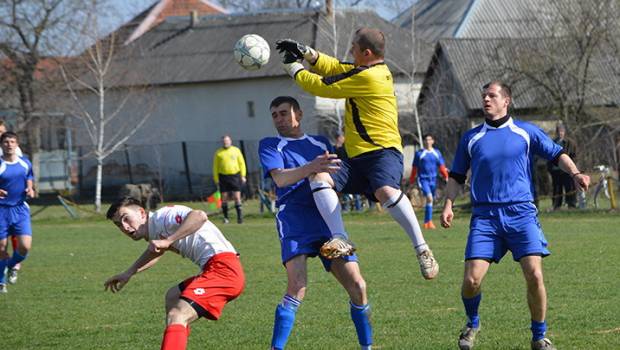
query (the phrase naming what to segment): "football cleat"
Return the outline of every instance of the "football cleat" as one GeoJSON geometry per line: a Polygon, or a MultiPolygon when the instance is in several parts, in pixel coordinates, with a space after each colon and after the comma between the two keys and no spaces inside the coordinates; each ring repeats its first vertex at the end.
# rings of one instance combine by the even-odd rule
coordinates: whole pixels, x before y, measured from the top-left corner
{"type": "Polygon", "coordinates": [[[228,218],[223,218],[223,222],[224,224],[228,224],[230,222],[228,218]]]}
{"type": "Polygon", "coordinates": [[[8,290],[5,284],[0,284],[0,294],[4,294],[8,293],[8,290]]]}
{"type": "Polygon", "coordinates": [[[549,339],[545,338],[542,339],[537,341],[532,341],[531,344],[531,349],[534,350],[556,350],[556,349],[549,339]]]}
{"type": "Polygon", "coordinates": [[[320,249],[320,254],[324,257],[328,259],[334,259],[343,256],[348,256],[353,254],[356,249],[352,242],[344,237],[340,236],[335,236],[325,243],[323,245],[320,249]]]}
{"type": "Polygon", "coordinates": [[[18,276],[18,270],[14,268],[10,268],[12,269],[8,269],[7,274],[7,280],[9,284],[14,284],[17,282],[18,276]]]}
{"type": "Polygon", "coordinates": [[[427,229],[436,229],[436,227],[432,221],[428,221],[430,222],[425,222],[423,225],[424,228],[427,229]]]}
{"type": "Polygon", "coordinates": [[[458,343],[460,350],[469,350],[473,349],[476,336],[480,330],[480,327],[474,328],[466,326],[461,330],[458,343]]]}
{"type": "Polygon", "coordinates": [[[424,278],[428,280],[432,279],[436,277],[439,271],[439,266],[433,255],[432,251],[429,249],[417,254],[418,263],[419,261],[420,270],[424,278]]]}

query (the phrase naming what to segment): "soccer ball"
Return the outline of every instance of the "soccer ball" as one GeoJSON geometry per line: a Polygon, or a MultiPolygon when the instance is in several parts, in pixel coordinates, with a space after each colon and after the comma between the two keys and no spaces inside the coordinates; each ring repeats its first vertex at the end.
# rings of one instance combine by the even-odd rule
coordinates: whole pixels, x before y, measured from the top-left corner
{"type": "Polygon", "coordinates": [[[247,34],[240,38],[236,43],[233,51],[235,60],[246,70],[256,70],[260,68],[268,62],[270,55],[270,49],[268,43],[260,36],[256,34],[247,34]]]}

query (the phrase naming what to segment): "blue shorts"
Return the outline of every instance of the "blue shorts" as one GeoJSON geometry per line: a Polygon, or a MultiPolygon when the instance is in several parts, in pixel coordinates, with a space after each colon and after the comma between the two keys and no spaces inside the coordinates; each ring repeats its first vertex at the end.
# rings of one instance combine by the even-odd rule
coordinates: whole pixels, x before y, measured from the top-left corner
{"type": "Polygon", "coordinates": [[[30,212],[28,204],[24,202],[24,203],[14,206],[0,206],[0,240],[6,239],[10,235],[32,235],[30,212]]]}
{"type": "MultiPolygon", "coordinates": [[[[323,257],[319,254],[321,246],[331,238],[331,234],[323,219],[315,206],[287,204],[280,206],[276,218],[276,226],[278,232],[281,245],[281,257],[283,265],[294,257],[300,255],[306,255],[310,257],[314,257],[319,256],[326,271],[330,271],[331,261],[323,257]]],[[[353,255],[341,257],[346,261],[357,261],[357,257],[354,253],[353,255]]]]}
{"type": "Polygon", "coordinates": [[[424,196],[426,196],[430,195],[435,198],[436,184],[436,178],[419,178],[418,176],[418,186],[422,192],[424,196]]]}
{"type": "Polygon", "coordinates": [[[337,192],[353,194],[363,194],[373,201],[377,201],[374,195],[375,191],[384,186],[389,186],[399,190],[403,172],[403,154],[394,148],[387,148],[374,151],[368,152],[347,160],[343,160],[339,171],[331,175],[337,192]]]}
{"type": "Polygon", "coordinates": [[[531,202],[526,202],[509,205],[495,206],[477,206],[473,208],[469,234],[465,254],[465,260],[478,259],[491,260],[498,263],[509,249],[512,253],[514,261],[519,261],[523,256],[534,255],[546,256],[550,254],[545,237],[537,218],[537,209],[531,202]]]}

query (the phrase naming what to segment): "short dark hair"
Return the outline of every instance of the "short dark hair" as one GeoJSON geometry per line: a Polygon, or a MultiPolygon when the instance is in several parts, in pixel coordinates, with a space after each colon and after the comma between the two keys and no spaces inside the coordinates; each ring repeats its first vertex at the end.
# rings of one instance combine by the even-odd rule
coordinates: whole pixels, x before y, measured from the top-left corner
{"type": "Polygon", "coordinates": [[[289,103],[293,108],[296,111],[300,111],[301,109],[299,104],[297,100],[294,98],[290,96],[279,96],[277,97],[271,101],[270,105],[270,109],[278,106],[285,103],[289,103]]]}
{"type": "Polygon", "coordinates": [[[357,43],[362,51],[368,49],[374,54],[379,57],[384,57],[385,51],[385,35],[378,29],[362,27],[358,29],[355,33],[356,37],[355,39],[357,43]]]}
{"type": "Polygon", "coordinates": [[[108,210],[106,214],[106,218],[112,221],[114,217],[117,213],[120,208],[128,206],[138,206],[144,209],[144,207],[141,202],[137,199],[132,197],[124,197],[119,199],[112,203],[108,210]]]}
{"type": "Polygon", "coordinates": [[[430,136],[430,137],[434,139],[434,137],[431,133],[427,133],[425,134],[424,134],[422,138],[423,140],[430,136]]]}
{"type": "Polygon", "coordinates": [[[9,131],[7,131],[3,133],[2,134],[0,137],[0,142],[2,142],[6,139],[9,138],[13,138],[17,140],[19,143],[19,138],[17,134],[13,132],[9,131]]]}
{"type": "Polygon", "coordinates": [[[486,89],[493,85],[499,86],[502,94],[505,97],[513,98],[512,97],[511,87],[507,84],[502,81],[498,80],[495,80],[488,83],[483,86],[483,89],[486,89]]]}

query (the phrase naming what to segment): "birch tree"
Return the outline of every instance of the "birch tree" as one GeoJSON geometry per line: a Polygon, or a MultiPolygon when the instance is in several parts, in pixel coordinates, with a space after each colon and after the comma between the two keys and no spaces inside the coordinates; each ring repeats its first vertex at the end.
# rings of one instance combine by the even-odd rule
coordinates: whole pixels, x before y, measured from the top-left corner
{"type": "Polygon", "coordinates": [[[91,46],[70,65],[64,66],[61,71],[70,99],[72,103],[70,109],[75,117],[80,120],[83,127],[88,136],[92,149],[85,157],[94,157],[96,164],[95,209],[98,213],[101,209],[101,194],[103,178],[103,168],[105,159],[116,151],[132,137],[150,117],[154,109],[152,93],[149,88],[144,86],[115,88],[115,83],[121,79],[126,79],[131,72],[123,67],[131,64],[115,64],[115,58],[120,55],[121,45],[118,45],[116,36],[113,32],[102,41],[99,35],[97,16],[93,16],[89,27],[95,44],[91,46]]]}

